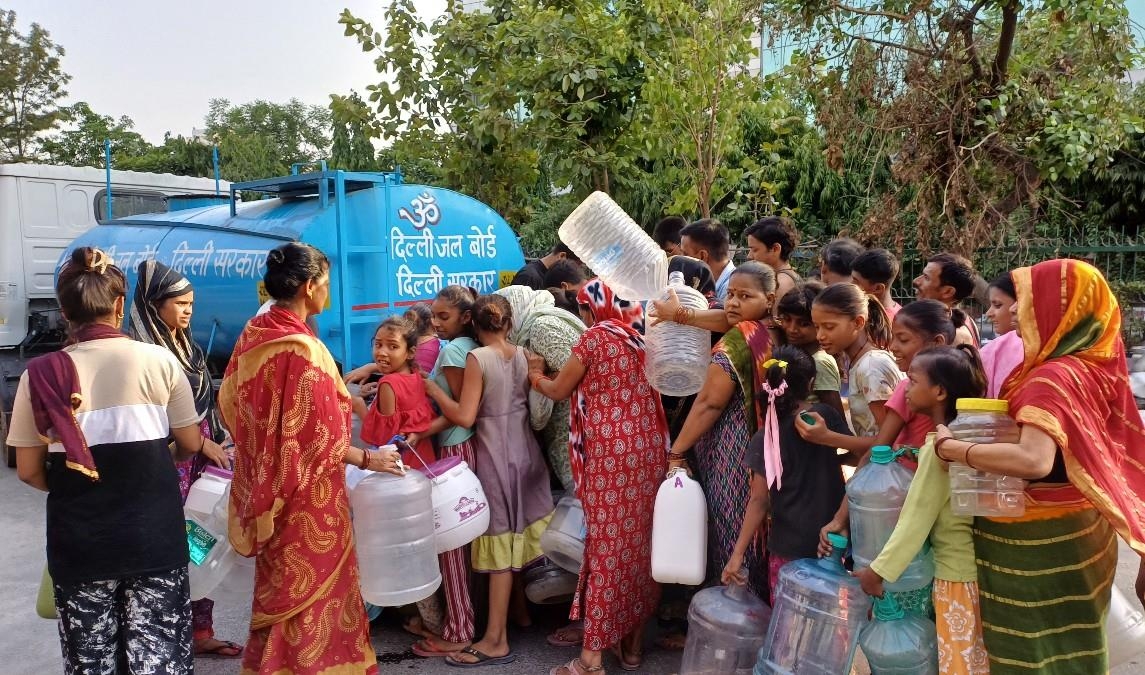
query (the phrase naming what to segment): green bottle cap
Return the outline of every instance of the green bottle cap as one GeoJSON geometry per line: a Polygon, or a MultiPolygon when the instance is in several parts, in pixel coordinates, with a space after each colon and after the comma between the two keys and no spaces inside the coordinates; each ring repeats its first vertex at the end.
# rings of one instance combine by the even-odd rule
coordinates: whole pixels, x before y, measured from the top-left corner
{"type": "Polygon", "coordinates": [[[891,447],[886,445],[880,445],[872,447],[870,458],[870,462],[877,464],[888,464],[894,461],[894,453],[891,447]]]}
{"type": "Polygon", "coordinates": [[[834,548],[843,551],[847,548],[849,541],[848,537],[837,533],[832,532],[827,535],[830,545],[834,548]]]}

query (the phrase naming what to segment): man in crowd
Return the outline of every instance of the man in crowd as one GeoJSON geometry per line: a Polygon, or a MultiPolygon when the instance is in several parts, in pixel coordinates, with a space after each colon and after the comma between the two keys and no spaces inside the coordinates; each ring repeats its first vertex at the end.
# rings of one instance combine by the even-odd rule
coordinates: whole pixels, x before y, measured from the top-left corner
{"type": "Polygon", "coordinates": [[[716,280],[716,296],[721,303],[725,300],[730,277],[735,268],[730,258],[730,235],[726,226],[714,219],[702,219],[689,224],[681,230],[681,246],[683,254],[697,259],[707,264],[716,280]]]}
{"type": "Polygon", "coordinates": [[[513,278],[511,285],[520,285],[527,286],[536,290],[542,290],[546,289],[544,281],[547,271],[560,260],[569,260],[576,263],[580,262],[578,257],[563,242],[558,242],[551,250],[549,254],[526,264],[513,278]]]}

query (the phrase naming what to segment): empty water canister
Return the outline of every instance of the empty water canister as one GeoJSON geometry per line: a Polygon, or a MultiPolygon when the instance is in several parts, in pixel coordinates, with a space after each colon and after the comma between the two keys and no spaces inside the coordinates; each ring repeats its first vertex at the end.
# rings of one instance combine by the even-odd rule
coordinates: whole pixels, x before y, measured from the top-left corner
{"type": "MultiPolygon", "coordinates": [[[[966,516],[1018,517],[1024,515],[1026,481],[1019,478],[980,471],[964,464],[952,463],[949,468],[951,488],[951,510],[955,515],[966,516]]],[[[963,398],[956,402],[957,416],[948,426],[955,439],[972,443],[1010,443],[1018,441],[1020,432],[1016,422],[1008,415],[1008,401],[997,399],[963,398]]]]}
{"type": "MultiPolygon", "coordinates": [[[[703,385],[711,359],[711,331],[667,320],[656,322],[649,320],[645,336],[646,356],[646,374],[650,385],[662,394],[680,397],[696,394],[703,385]]],[[[708,303],[703,294],[687,285],[681,272],[670,272],[668,288],[661,295],[662,299],[667,299],[669,290],[674,291],[682,307],[700,311],[708,309],[708,303]]],[[[649,302],[647,312],[650,319],[656,318],[654,306],[649,302]]]]}
{"type": "Polygon", "coordinates": [[[871,668],[872,675],[938,675],[938,654],[936,628],[934,622],[914,614],[905,613],[890,594],[886,594],[881,598],[874,598],[874,620],[862,629],[859,639],[859,645],[871,668]]]}
{"type": "Polygon", "coordinates": [[[862,590],[858,580],[850,575],[843,566],[842,561],[848,542],[846,537],[831,533],[829,537],[833,548],[830,556],[818,560],[807,559],[791,562],[780,569],[768,632],[753,675],[837,675],[849,673],[861,628],[866,623],[871,604],[870,598],[862,590]]]}
{"type": "Polygon", "coordinates": [[[1136,601],[1130,601],[1113,585],[1106,623],[1106,635],[1108,650],[1109,668],[1112,669],[1145,652],[1145,617],[1139,609],[1136,601]]]}
{"type": "Polygon", "coordinates": [[[402,477],[384,473],[373,473],[363,478],[350,493],[355,539],[360,569],[362,597],[368,602],[382,607],[407,605],[429,597],[442,584],[434,536],[433,513],[430,482],[418,471],[409,471],[402,477]]]}
{"type": "Polygon", "coordinates": [[[734,584],[728,586],[707,588],[694,595],[688,611],[689,629],[679,675],[751,675],[760,648],[766,635],[771,613],[770,608],[744,585],[734,584]]]}
{"type": "Polygon", "coordinates": [[[524,575],[525,594],[529,601],[539,605],[556,604],[571,601],[576,591],[579,579],[578,575],[567,571],[548,560],[544,560],[541,564],[531,567],[524,575]]]}
{"type": "Polygon", "coordinates": [[[430,479],[436,547],[437,553],[443,553],[468,544],[487,531],[490,523],[490,509],[480,482],[468,465],[459,457],[454,456],[441,459],[428,465],[422,472],[430,479]]]}
{"type": "Polygon", "coordinates": [[[574,497],[567,495],[559,499],[547,529],[540,536],[540,543],[542,550],[551,561],[569,572],[578,573],[583,563],[586,528],[581,502],[574,497]]]}
{"type": "Polygon", "coordinates": [[[630,301],[649,300],[658,297],[668,281],[667,258],[658,245],[607,194],[598,191],[592,193],[567,217],[558,230],[559,238],[619,297],[630,301]]]}
{"type": "MultiPolygon", "coordinates": [[[[889,446],[876,446],[872,449],[869,463],[856,471],[846,487],[855,569],[866,567],[879,555],[895,528],[913,476],[909,470],[896,462],[894,454],[889,446]]],[[[934,573],[933,555],[928,544],[915,557],[896,581],[884,584],[887,591],[901,592],[919,589],[932,582],[934,573]]]]}
{"type": "Polygon", "coordinates": [[[233,478],[233,472],[214,466],[206,466],[199,477],[191,485],[184,503],[184,510],[205,518],[209,517],[215,509],[216,505],[222,498],[233,478]]]}
{"type": "Polygon", "coordinates": [[[238,556],[230,545],[227,533],[227,507],[229,500],[229,484],[209,512],[205,515],[185,508],[185,522],[190,562],[188,570],[191,600],[198,600],[208,596],[230,573],[238,556]]]}
{"type": "Polygon", "coordinates": [[[653,579],[658,582],[691,585],[699,585],[704,582],[706,571],[707,531],[707,514],[706,501],[699,483],[689,477],[684,469],[676,468],[669,471],[658,491],[653,514],[651,569],[653,579]]]}
{"type": "MultiPolygon", "coordinates": [[[[230,568],[225,576],[219,581],[219,587],[229,593],[242,598],[248,601],[253,596],[255,571],[255,557],[244,557],[233,551],[230,556],[230,568]]],[[[214,522],[220,524],[222,532],[228,532],[228,512],[230,500],[230,485],[228,484],[223,496],[216,505],[212,515],[214,522]]]]}

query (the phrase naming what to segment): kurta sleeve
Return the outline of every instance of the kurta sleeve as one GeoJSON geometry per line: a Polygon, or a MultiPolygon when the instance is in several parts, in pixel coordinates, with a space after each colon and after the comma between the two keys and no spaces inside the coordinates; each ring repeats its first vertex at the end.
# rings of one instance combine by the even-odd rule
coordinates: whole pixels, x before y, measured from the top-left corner
{"type": "Polygon", "coordinates": [[[871,564],[871,568],[885,580],[895,582],[925,544],[942,510],[949,499],[950,493],[949,478],[935,454],[932,440],[928,439],[919,452],[919,467],[912,481],[898,522],[890,538],[879,555],[871,564]]]}

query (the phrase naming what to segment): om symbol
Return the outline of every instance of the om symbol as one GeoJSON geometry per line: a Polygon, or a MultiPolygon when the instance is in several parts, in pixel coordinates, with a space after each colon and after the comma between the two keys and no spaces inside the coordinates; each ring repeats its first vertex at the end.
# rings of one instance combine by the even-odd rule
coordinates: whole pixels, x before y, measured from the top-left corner
{"type": "Polygon", "coordinates": [[[441,214],[435,198],[429,191],[425,191],[411,201],[410,206],[413,210],[412,214],[407,208],[403,207],[398,210],[398,217],[411,223],[416,230],[421,230],[428,226],[436,225],[440,220],[441,214]]]}

